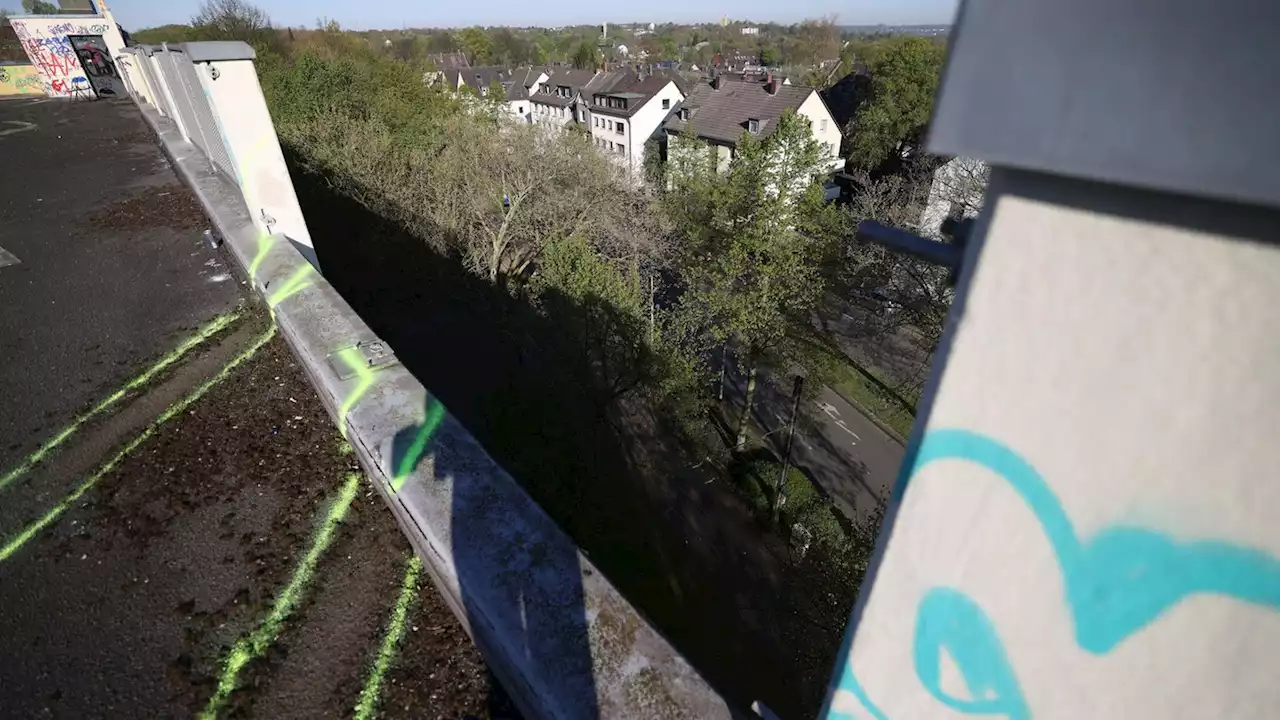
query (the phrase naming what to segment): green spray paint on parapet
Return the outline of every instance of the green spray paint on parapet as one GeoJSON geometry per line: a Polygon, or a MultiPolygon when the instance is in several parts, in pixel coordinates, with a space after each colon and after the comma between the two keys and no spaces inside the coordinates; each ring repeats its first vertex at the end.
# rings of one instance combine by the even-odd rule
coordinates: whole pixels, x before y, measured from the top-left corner
{"type": "Polygon", "coordinates": [[[258,237],[258,250],[249,268],[249,275],[251,280],[256,281],[258,271],[262,263],[265,259],[273,243],[274,237],[268,234],[264,233],[258,237]]]}
{"type": "Polygon", "coordinates": [[[339,409],[339,429],[343,438],[347,440],[347,416],[364,394],[371,388],[375,381],[375,371],[370,368],[357,347],[350,347],[338,352],[338,356],[355,374],[357,378],[356,386],[349,392],[339,409]]]}
{"type": "Polygon", "coordinates": [[[273,310],[286,299],[312,284],[309,277],[315,270],[310,264],[303,264],[285,282],[268,296],[268,306],[273,310]]]}
{"type": "Polygon", "coordinates": [[[216,335],[240,317],[236,311],[219,316],[211,321],[150,367],[80,416],[32,453],[21,463],[0,478],[0,491],[29,471],[57,447],[68,439],[83,425],[123,398],[130,392],[142,387],[179,360],[188,352],[216,335]]]}
{"type": "Polygon", "coordinates": [[[331,505],[307,552],[297,566],[288,584],[276,598],[271,612],[252,633],[238,640],[226,658],[216,691],[199,717],[203,719],[216,718],[218,711],[237,686],[239,673],[249,662],[263,654],[277,640],[285,621],[298,606],[321,558],[331,544],[339,524],[345,516],[359,488],[360,475],[354,473],[349,476],[331,505]]]}
{"type": "Polygon", "coordinates": [[[422,456],[425,452],[429,441],[444,418],[445,412],[444,406],[438,401],[433,404],[428,395],[426,412],[423,422],[419,427],[409,448],[396,467],[392,483],[392,490],[398,493],[411,472],[415,469],[422,456]]]}
{"type": "Polygon", "coordinates": [[[58,519],[67,509],[96,484],[103,477],[116,468],[122,460],[152,435],[166,422],[189,408],[218,383],[225,379],[234,369],[247,360],[275,336],[277,327],[273,324],[254,344],[233,359],[214,376],[165,411],[149,426],[61,501],[40,518],[6,541],[0,549],[0,562],[5,561],[16,552],[29,540],[58,519]]]}
{"type": "Polygon", "coordinates": [[[354,720],[370,720],[375,717],[384,678],[391,665],[405,632],[407,616],[417,596],[418,588],[418,579],[423,568],[421,559],[414,553],[406,564],[406,570],[398,597],[377,655],[365,683],[354,711],[354,720]]]}

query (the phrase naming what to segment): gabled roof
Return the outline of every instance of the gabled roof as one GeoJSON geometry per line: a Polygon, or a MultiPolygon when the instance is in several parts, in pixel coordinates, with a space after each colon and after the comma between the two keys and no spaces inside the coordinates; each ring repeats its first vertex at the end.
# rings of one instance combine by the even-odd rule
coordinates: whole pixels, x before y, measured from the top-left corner
{"type": "Polygon", "coordinates": [[[855,115],[859,100],[869,90],[870,76],[864,68],[850,73],[834,84],[820,93],[838,126],[842,128],[846,128],[855,115]]]}
{"type": "Polygon", "coordinates": [[[630,117],[642,107],[669,83],[675,82],[679,89],[680,83],[674,73],[663,71],[642,75],[629,68],[599,74],[581,90],[583,101],[587,103],[591,111],[619,117],[630,117]],[[627,108],[613,108],[594,102],[597,95],[609,97],[620,97],[627,100],[627,108]]]}
{"type": "Polygon", "coordinates": [[[773,95],[769,93],[765,83],[721,80],[720,89],[715,89],[708,83],[698,83],[679,108],[689,110],[689,120],[681,120],[677,111],[664,124],[669,132],[693,136],[720,143],[735,144],[748,128],[748,121],[754,119],[760,121],[758,136],[766,136],[776,129],[778,121],[787,109],[796,110],[816,91],[812,88],[793,85],[779,85],[773,95]]]}
{"type": "Polygon", "coordinates": [[[537,68],[525,66],[516,68],[510,71],[506,79],[500,81],[507,89],[507,101],[527,99],[531,97],[531,90],[533,85],[544,72],[537,68]]]}
{"type": "Polygon", "coordinates": [[[531,100],[543,104],[558,106],[567,106],[573,103],[582,89],[598,75],[594,71],[561,68],[555,70],[549,74],[549,79],[544,83],[543,88],[549,88],[551,92],[539,92],[532,95],[531,100]],[[567,86],[571,89],[568,97],[556,95],[555,90],[561,86],[567,86]]]}
{"type": "Polygon", "coordinates": [[[464,53],[458,52],[451,53],[436,53],[427,55],[427,60],[432,63],[440,70],[445,70],[468,67],[469,63],[464,53]]]}
{"type": "Polygon", "coordinates": [[[450,87],[459,87],[459,82],[472,88],[478,94],[482,94],[484,90],[492,86],[495,82],[503,86],[507,92],[507,100],[521,100],[529,97],[529,90],[542,71],[536,68],[526,67],[509,68],[504,66],[481,66],[477,67],[450,68],[444,71],[446,82],[450,87]]]}

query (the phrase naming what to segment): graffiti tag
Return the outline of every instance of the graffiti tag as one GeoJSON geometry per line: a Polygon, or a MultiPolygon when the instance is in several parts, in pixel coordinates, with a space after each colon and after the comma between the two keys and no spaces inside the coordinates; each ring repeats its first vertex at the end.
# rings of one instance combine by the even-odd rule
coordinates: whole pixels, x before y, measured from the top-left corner
{"type": "MultiPolygon", "coordinates": [[[[1215,595],[1280,611],[1280,560],[1264,551],[1221,540],[1183,541],[1151,529],[1120,525],[1106,527],[1089,539],[1082,539],[1050,486],[1026,460],[999,441],[967,430],[945,429],[928,432],[906,477],[911,477],[933,461],[958,460],[978,464],[1009,484],[1038,521],[1057,559],[1077,645],[1094,656],[1107,654],[1188,597],[1199,594],[1215,595]]],[[[912,651],[914,670],[923,688],[942,705],[966,715],[1000,715],[1017,720],[1031,717],[1029,706],[993,622],[974,600],[956,588],[936,587],[926,592],[918,605],[912,651]],[[954,697],[941,689],[941,654],[949,655],[968,690],[969,698],[954,697]]],[[[888,720],[857,679],[849,655],[832,699],[831,715],[849,717],[860,707],[877,720],[888,720]]]]}

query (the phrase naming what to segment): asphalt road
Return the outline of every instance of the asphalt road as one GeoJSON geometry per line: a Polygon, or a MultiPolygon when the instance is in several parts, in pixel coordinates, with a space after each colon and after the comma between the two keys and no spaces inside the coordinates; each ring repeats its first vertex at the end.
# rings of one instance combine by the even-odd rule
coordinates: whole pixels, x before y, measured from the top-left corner
{"type": "Polygon", "coordinates": [[[42,99],[0,100],[0,249],[18,262],[0,266],[0,467],[11,467],[87,405],[120,386],[150,360],[162,354],[209,319],[234,307],[241,295],[221,256],[204,245],[200,234],[207,225],[197,206],[173,192],[179,181],[162,156],[136,108],[127,100],[74,103],[42,99]]]}
{"type": "Polygon", "coordinates": [[[22,99],[0,106],[0,391],[0,717],[188,717],[202,715],[274,718],[372,717],[380,700],[382,717],[463,716],[510,712],[508,702],[449,608],[410,561],[413,553],[388,509],[366,481],[266,312],[247,298],[226,257],[202,242],[207,219],[167,164],[136,108],[127,101],[72,102],[22,99]],[[379,665],[381,655],[403,661],[379,665]]]}
{"type": "MultiPolygon", "coordinates": [[[[866,520],[878,502],[887,500],[905,452],[904,447],[835,392],[824,386],[815,398],[803,403],[792,450],[792,462],[803,471],[827,494],[846,516],[855,521],[866,520]]],[[[758,385],[752,419],[779,452],[785,444],[785,427],[791,411],[790,379],[775,383],[764,373],[758,385]]],[[[724,398],[736,407],[741,407],[745,378],[730,372],[724,398]]]]}

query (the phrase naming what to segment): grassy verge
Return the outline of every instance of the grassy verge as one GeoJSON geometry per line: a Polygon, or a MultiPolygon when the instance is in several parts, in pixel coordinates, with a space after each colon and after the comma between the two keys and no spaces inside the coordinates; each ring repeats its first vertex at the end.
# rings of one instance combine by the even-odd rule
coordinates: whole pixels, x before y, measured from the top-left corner
{"type": "Polygon", "coordinates": [[[858,405],[894,430],[904,438],[908,437],[915,420],[915,397],[905,398],[896,392],[872,372],[849,360],[835,368],[830,383],[832,388],[846,399],[858,405]]]}

